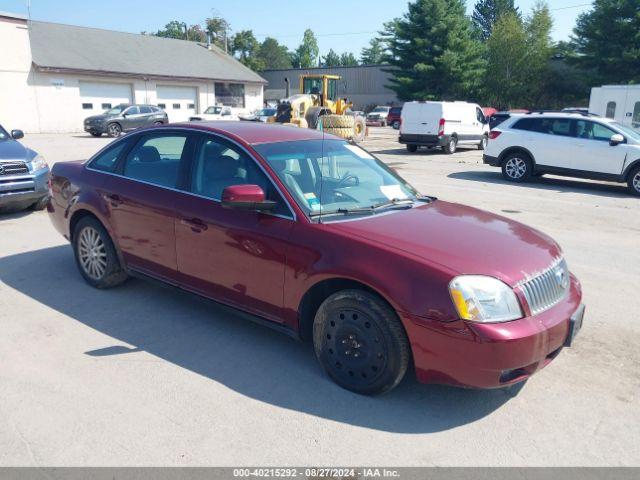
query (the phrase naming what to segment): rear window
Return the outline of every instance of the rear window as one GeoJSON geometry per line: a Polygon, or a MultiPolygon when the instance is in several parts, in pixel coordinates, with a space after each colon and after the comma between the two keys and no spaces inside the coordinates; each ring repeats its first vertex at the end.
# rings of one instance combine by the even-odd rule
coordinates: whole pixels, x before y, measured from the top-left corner
{"type": "Polygon", "coordinates": [[[391,108],[390,113],[391,114],[395,115],[399,115],[401,113],[402,109],[402,107],[393,107],[395,108],[391,108]]]}
{"type": "Polygon", "coordinates": [[[126,144],[126,142],[120,142],[119,144],[112,147],[108,149],[104,152],[100,154],[91,162],[89,166],[94,169],[107,172],[114,172],[115,170],[118,159],[126,144]]]}

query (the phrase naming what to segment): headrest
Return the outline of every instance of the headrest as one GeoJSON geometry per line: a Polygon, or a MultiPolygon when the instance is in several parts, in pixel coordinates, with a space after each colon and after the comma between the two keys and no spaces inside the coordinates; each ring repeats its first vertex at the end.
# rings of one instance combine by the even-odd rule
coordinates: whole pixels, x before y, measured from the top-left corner
{"type": "Polygon", "coordinates": [[[161,158],[159,153],[156,147],[150,146],[145,146],[140,149],[139,154],[140,162],[148,163],[155,162],[160,162],[161,158]]]}

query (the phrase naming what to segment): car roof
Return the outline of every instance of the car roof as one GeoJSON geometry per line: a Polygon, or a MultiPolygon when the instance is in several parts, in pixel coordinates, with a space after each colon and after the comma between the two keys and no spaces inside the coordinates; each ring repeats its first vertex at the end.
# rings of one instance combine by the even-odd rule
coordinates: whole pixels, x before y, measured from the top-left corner
{"type": "Polygon", "coordinates": [[[252,145],[290,141],[309,140],[322,140],[325,136],[329,136],[333,139],[338,138],[331,135],[326,135],[320,130],[275,124],[267,124],[254,122],[232,121],[214,121],[208,122],[205,121],[201,122],[190,122],[167,125],[167,127],[173,127],[177,126],[191,128],[196,130],[209,131],[235,137],[247,143],[252,145]]]}

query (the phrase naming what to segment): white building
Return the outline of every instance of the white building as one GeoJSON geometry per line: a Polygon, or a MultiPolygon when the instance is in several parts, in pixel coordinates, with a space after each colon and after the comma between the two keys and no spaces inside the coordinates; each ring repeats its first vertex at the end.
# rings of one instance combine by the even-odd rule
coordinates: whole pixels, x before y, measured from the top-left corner
{"type": "Polygon", "coordinates": [[[212,105],[229,105],[238,113],[247,113],[262,107],[264,79],[216,47],[187,41],[27,20],[24,16],[0,12],[0,43],[3,47],[0,56],[0,123],[7,129],[20,128],[28,132],[82,132],[84,118],[121,103],[153,104],[165,109],[171,121],[182,121],[212,105]]]}
{"type": "Polygon", "coordinates": [[[606,86],[592,88],[590,100],[589,111],[593,113],[613,119],[625,125],[640,129],[640,85],[604,85],[606,86]]]}

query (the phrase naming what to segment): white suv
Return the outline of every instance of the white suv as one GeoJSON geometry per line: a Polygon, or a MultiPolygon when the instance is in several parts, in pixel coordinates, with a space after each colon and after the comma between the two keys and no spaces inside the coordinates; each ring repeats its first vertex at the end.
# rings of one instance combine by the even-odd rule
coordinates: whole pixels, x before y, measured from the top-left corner
{"type": "Polygon", "coordinates": [[[524,115],[515,115],[490,132],[488,145],[484,155],[484,163],[497,167],[501,167],[503,175],[508,181],[523,182],[545,173],[627,183],[632,193],[640,196],[640,132],[609,119],[588,114],[544,113],[532,113],[524,115]]]}

